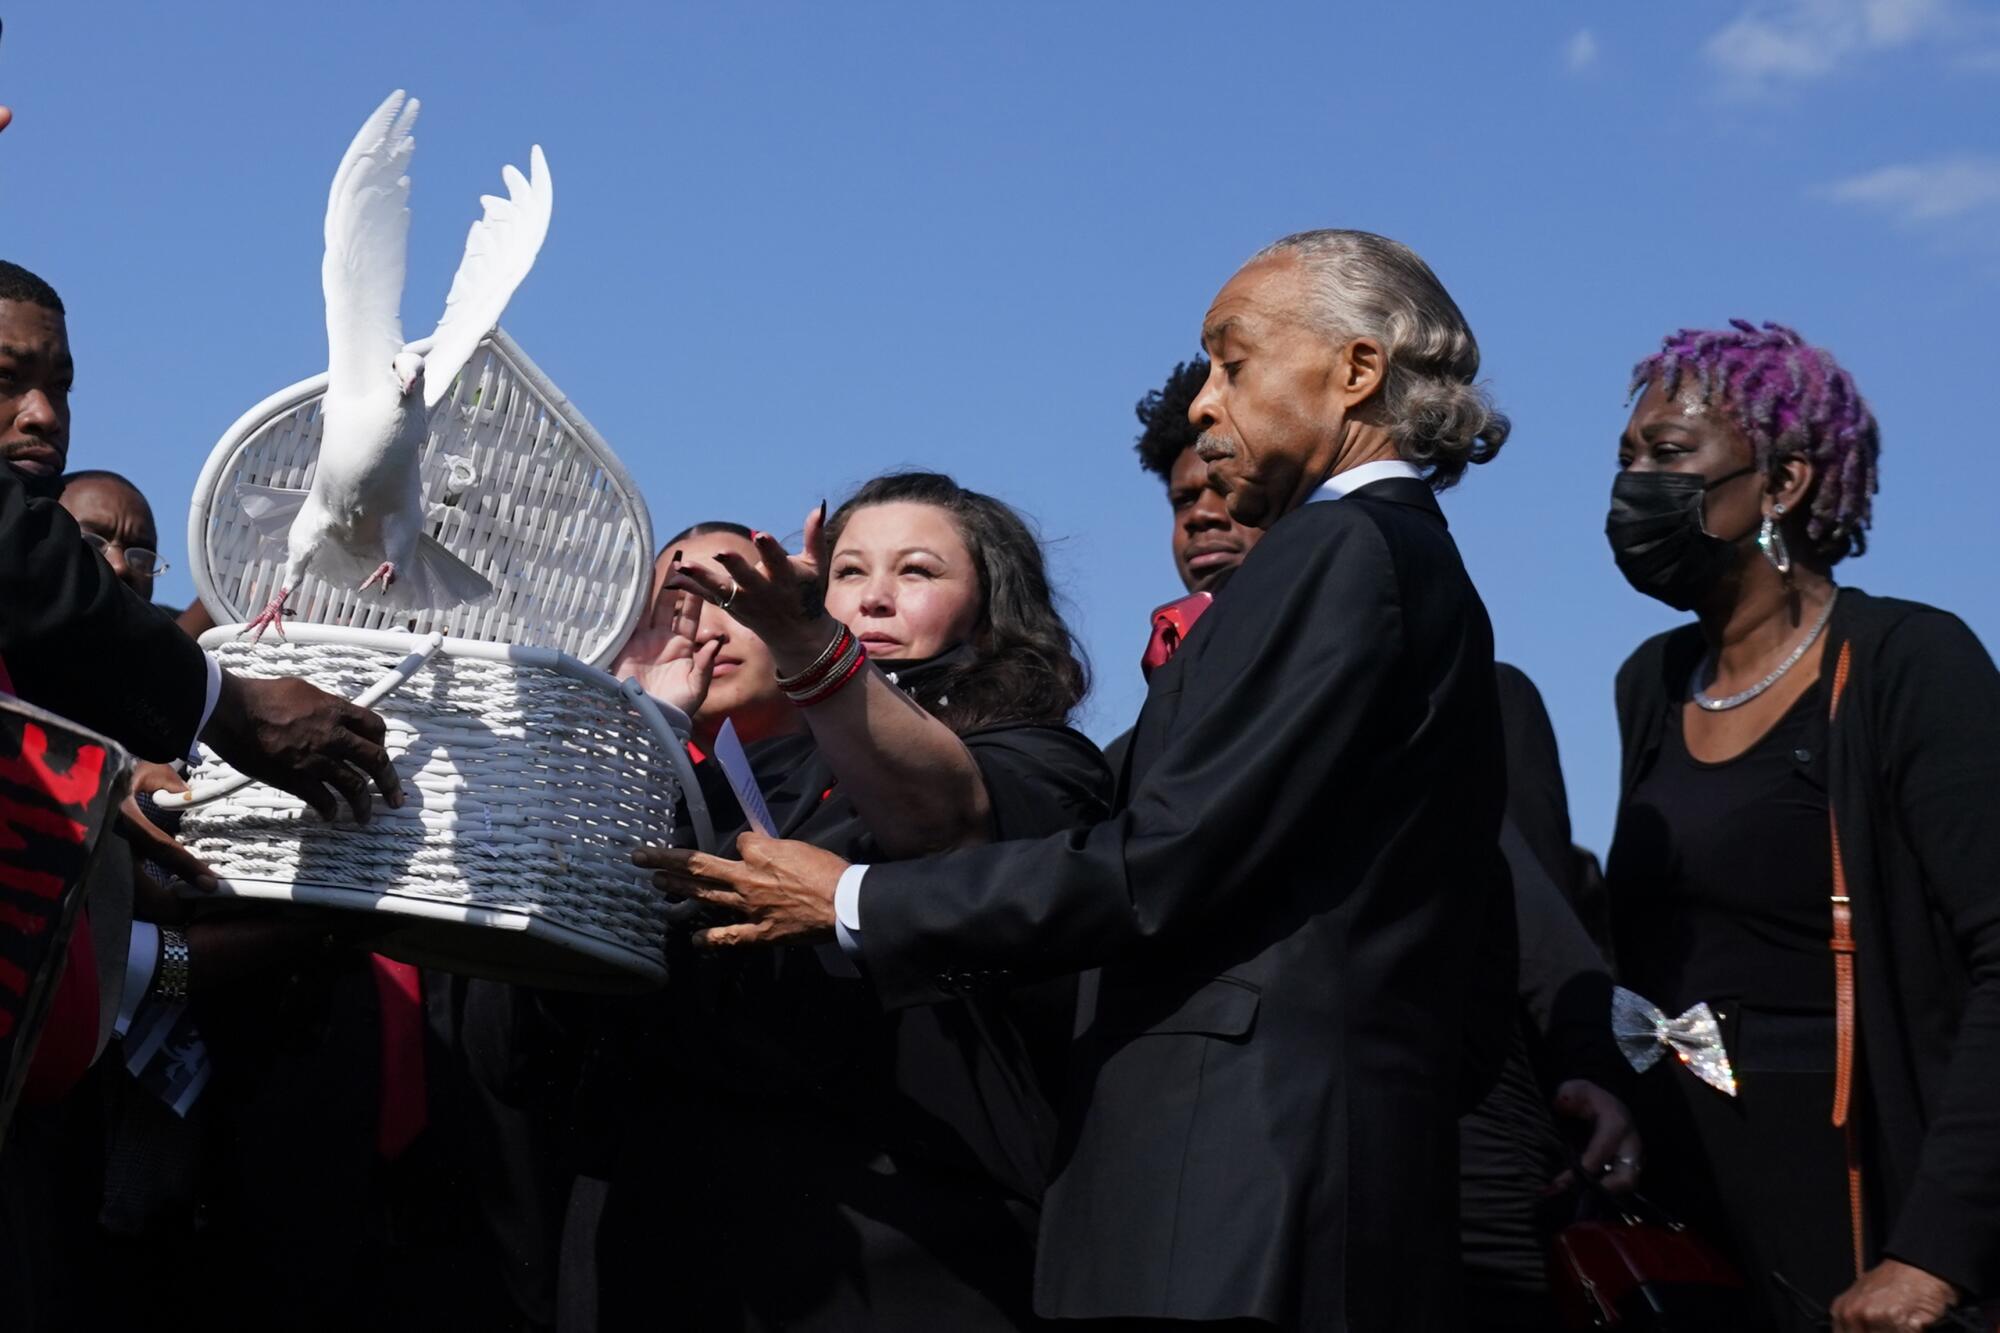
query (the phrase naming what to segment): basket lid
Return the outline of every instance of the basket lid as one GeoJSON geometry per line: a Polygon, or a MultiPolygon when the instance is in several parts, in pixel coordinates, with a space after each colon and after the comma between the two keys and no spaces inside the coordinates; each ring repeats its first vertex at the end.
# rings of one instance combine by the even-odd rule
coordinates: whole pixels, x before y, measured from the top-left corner
{"type": "MultiPolygon", "coordinates": [[[[625,469],[596,430],[504,331],[496,328],[482,340],[433,418],[420,463],[428,533],[494,584],[494,595],[448,611],[399,612],[347,586],[332,586],[310,571],[290,599],[292,620],[360,628],[440,632],[455,638],[553,648],[593,665],[607,665],[641,616],[651,587],[653,539],[649,513],[625,469]]],[[[272,395],[239,418],[214,447],[197,484],[189,516],[188,546],[192,578],[217,624],[244,622],[273,595],[286,555],[283,541],[260,538],[237,496],[241,483],[304,490],[311,486],[322,431],[323,372],[272,395]]]]}

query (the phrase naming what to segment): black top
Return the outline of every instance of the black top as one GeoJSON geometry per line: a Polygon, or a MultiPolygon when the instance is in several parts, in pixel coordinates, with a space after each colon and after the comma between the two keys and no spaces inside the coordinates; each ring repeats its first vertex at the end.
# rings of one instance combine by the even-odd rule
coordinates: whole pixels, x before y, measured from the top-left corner
{"type": "MultiPolygon", "coordinates": [[[[734,1040],[752,1042],[790,1075],[759,1094],[789,1096],[810,1082],[819,1096],[848,1108],[887,1143],[990,1176],[1027,1200],[1040,1197],[1054,1147],[1054,1104],[1074,1023],[1075,977],[990,987],[965,1000],[904,1010],[885,1010],[871,985],[828,969],[829,946],[780,950],[773,986],[754,990],[755,1000],[737,1007],[731,1026],[734,1040]]],[[[1020,725],[988,729],[962,736],[987,786],[995,839],[1030,837],[1092,821],[1105,812],[1111,779],[1094,744],[1068,728],[1020,725]]],[[[887,860],[808,734],[753,745],[748,751],[780,835],[831,850],[858,864],[887,860]]]]}
{"type": "MultiPolygon", "coordinates": [[[[1872,596],[1844,588],[1829,621],[1821,684],[1828,689],[1843,653],[1850,669],[1836,718],[1817,713],[1811,727],[1827,756],[1826,785],[1853,902],[1859,1039],[1856,1091],[1867,1172],[1863,1198],[1870,1212],[1869,1258],[1889,1254],[1987,1297],[2000,1292],[2000,1100],[1992,1092],[2000,1083],[2000,824],[1993,807],[2000,784],[2000,674],[1975,635],[1955,616],[1921,604],[1872,596]]],[[[1690,624],[1647,641],[1620,670],[1617,693],[1626,799],[1660,752],[1703,645],[1698,627],[1690,624]]]]}
{"type": "Polygon", "coordinates": [[[1283,1328],[1458,1328],[1455,1119],[1469,1028],[1510,1033],[1516,946],[1497,844],[1505,790],[1490,624],[1428,488],[1396,478],[1290,512],[1274,523],[1171,660],[1154,672],[1126,756],[1111,819],[1059,836],[871,868],[860,893],[861,944],[884,999],[905,1004],[979,985],[983,976],[1091,969],[1064,1116],[1064,1155],[1045,1199],[1036,1274],[1036,1311],[1058,1318],[1261,1319],[1283,1328]]]}
{"type": "Polygon", "coordinates": [[[21,698],[98,730],[147,759],[164,762],[184,757],[192,745],[206,696],[207,669],[200,649],[165,611],[143,600],[115,576],[103,558],[85,544],[74,520],[54,499],[33,498],[12,467],[0,462],[0,654],[21,698]]]}
{"type": "MultiPolygon", "coordinates": [[[[601,1241],[600,1327],[657,1328],[663,1300],[688,1327],[1013,1329],[1027,1322],[1035,1206],[1047,1181],[1055,1140],[1054,1082],[1073,1029],[1075,979],[1003,985],[931,1005],[885,1011],[868,979],[844,974],[836,945],[704,954],[679,942],[671,953],[672,980],[610,1068],[593,1070],[624,1124],[601,1241]]],[[[1065,727],[1020,725],[963,735],[989,793],[995,838],[1038,836],[1103,817],[1111,779],[1091,742],[1065,727]]],[[[750,744],[746,750],[779,832],[869,864],[883,855],[808,734],[750,744]]],[[[700,766],[724,848],[733,845],[732,809],[709,762],[700,766]]],[[[898,681],[920,698],[921,669],[898,681]]]]}
{"type": "Polygon", "coordinates": [[[1695,759],[1686,747],[1678,709],[1655,759],[1623,801],[1608,867],[1624,982],[1673,1016],[1700,1001],[1733,1000],[1764,1009],[1831,1013],[1834,977],[1828,941],[1832,874],[1825,757],[1813,734],[1826,705],[1825,693],[1816,681],[1763,736],[1736,757],[1712,764],[1695,759]]]}

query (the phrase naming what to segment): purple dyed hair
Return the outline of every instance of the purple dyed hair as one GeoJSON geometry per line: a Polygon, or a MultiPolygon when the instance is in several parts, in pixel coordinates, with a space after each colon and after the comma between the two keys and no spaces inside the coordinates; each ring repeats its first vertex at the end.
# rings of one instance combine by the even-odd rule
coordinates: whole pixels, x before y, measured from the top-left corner
{"type": "Polygon", "coordinates": [[[1812,464],[1814,479],[1804,531],[1813,555],[1830,565],[1850,554],[1863,555],[1878,478],[1879,437],[1877,423],[1850,376],[1826,350],[1807,344],[1795,330],[1769,321],[1760,328],[1736,318],[1726,330],[1682,329],[1665,339],[1659,352],[1634,367],[1629,393],[1634,398],[1652,383],[1671,398],[1690,377],[1701,401],[1720,404],[1754,449],[1757,466],[1767,471],[1783,458],[1800,455],[1812,464]]]}

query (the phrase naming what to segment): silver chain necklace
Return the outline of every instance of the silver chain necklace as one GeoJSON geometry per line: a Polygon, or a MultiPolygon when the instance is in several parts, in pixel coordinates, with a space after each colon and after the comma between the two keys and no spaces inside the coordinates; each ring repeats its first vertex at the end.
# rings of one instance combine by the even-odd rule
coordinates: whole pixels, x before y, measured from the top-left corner
{"type": "Polygon", "coordinates": [[[1828,622],[1839,592],[1837,586],[1810,631],[1791,653],[1775,668],[1760,681],[1741,692],[1719,699],[1711,698],[1699,683],[1705,674],[1711,677],[1716,665],[1713,654],[1706,657],[1697,665],[1691,683],[1693,700],[1703,711],[1720,712],[1736,708],[1762,695],[1788,673],[1808,652],[1820,636],[1828,622]]]}

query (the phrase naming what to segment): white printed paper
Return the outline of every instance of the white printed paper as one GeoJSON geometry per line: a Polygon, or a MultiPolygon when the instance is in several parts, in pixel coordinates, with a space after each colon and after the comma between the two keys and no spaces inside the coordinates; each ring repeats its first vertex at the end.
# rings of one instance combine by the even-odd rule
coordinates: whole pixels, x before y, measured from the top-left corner
{"type": "Polygon", "coordinates": [[[731,720],[725,720],[716,738],[715,754],[738,801],[753,828],[768,837],[778,837],[775,825],[743,746],[731,720]]]}

